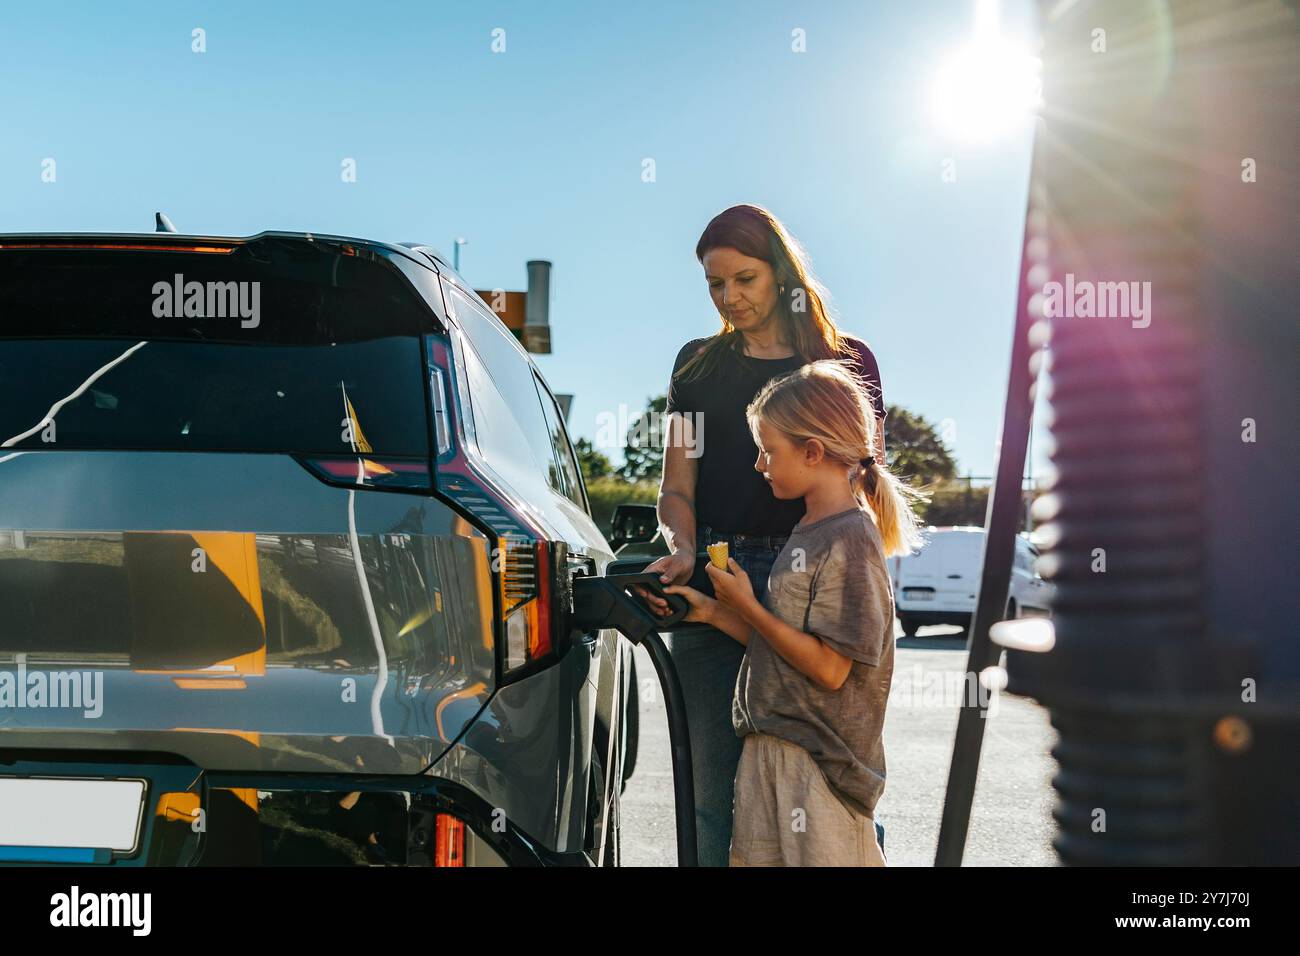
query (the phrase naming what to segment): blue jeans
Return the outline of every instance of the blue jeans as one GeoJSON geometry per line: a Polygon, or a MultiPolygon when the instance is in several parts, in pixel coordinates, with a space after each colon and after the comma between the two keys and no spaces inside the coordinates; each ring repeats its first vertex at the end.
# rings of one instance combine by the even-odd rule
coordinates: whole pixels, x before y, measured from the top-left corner
{"type": "MultiPolygon", "coordinates": [[[[743,746],[732,725],[732,700],[745,647],[728,635],[711,627],[677,633],[665,632],[665,643],[671,655],[682,686],[689,723],[699,857],[699,866],[727,867],[729,859],[735,777],[743,746]]],[[[763,599],[773,562],[785,543],[785,535],[762,538],[715,534],[706,525],[699,529],[699,548],[727,540],[730,554],[749,576],[756,598],[763,599]]]]}

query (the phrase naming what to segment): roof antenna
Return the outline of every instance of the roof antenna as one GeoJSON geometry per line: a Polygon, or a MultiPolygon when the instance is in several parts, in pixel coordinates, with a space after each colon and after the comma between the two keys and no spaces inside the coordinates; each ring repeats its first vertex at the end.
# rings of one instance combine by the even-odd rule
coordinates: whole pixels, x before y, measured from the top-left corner
{"type": "Polygon", "coordinates": [[[163,212],[159,211],[155,213],[156,223],[156,232],[165,233],[177,233],[177,230],[169,218],[163,212]]]}

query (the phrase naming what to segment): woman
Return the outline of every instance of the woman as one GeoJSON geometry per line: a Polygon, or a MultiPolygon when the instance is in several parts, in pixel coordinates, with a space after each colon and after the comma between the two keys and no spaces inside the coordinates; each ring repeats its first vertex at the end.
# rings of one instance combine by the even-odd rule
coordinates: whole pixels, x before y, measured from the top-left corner
{"type": "MultiPolygon", "coordinates": [[[[698,551],[722,541],[750,579],[756,599],[762,600],[774,559],[805,510],[803,499],[778,500],[753,466],[757,453],[746,417],[745,408],[769,379],[819,359],[843,359],[872,395],[877,433],[874,447],[883,451],[885,413],[877,363],[865,342],[839,332],[827,311],[828,294],[812,275],[805,253],[776,217],[762,207],[743,203],[724,210],[709,223],[695,248],[723,326],[714,336],[689,341],[678,353],[669,385],[666,409],[670,416],[657,514],[671,554],[650,564],[646,571],[659,571],[663,584],[684,584],[694,572],[698,551]]],[[[667,642],[683,687],[690,729],[700,866],[727,866],[731,835],[733,785],[743,743],[733,728],[731,704],[744,647],[712,627],[669,635],[667,642]]],[[[656,613],[668,614],[666,601],[646,596],[656,613]]]]}

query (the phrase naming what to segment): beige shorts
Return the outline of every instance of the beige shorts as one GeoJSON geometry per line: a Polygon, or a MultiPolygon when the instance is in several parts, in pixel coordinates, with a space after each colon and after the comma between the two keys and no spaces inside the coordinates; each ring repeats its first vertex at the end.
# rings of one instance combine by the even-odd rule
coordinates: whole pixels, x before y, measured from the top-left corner
{"type": "Polygon", "coordinates": [[[886,866],[886,861],[877,841],[873,818],[859,815],[836,796],[810,753],[801,747],[774,735],[758,733],[746,735],[735,782],[730,866],[886,866]]]}

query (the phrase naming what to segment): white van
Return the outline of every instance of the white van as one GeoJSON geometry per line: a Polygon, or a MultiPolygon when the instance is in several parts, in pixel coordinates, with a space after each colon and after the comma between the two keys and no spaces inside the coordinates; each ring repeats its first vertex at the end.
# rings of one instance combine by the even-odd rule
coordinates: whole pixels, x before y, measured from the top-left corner
{"type": "MultiPolygon", "coordinates": [[[[983,528],[972,526],[927,527],[923,544],[919,552],[889,559],[897,616],[905,635],[914,636],[919,627],[940,624],[968,627],[976,603],[981,576],[985,534],[983,528]]],[[[1049,613],[1051,586],[1033,570],[1038,550],[1024,535],[1017,535],[1006,618],[1049,613]]]]}

